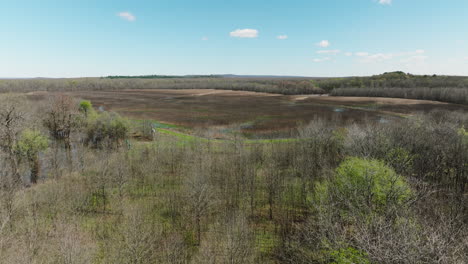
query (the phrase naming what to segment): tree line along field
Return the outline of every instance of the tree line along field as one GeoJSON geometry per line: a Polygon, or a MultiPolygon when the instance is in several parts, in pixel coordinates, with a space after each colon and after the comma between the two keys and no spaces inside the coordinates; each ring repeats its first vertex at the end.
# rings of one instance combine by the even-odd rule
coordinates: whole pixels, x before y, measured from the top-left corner
{"type": "Polygon", "coordinates": [[[333,96],[348,96],[385,97],[430,100],[461,104],[468,104],[468,77],[458,76],[414,75],[401,72],[392,72],[368,77],[349,77],[337,78],[277,77],[216,75],[202,76],[160,76],[156,75],[144,76],[113,76],[97,78],[57,79],[22,79],[12,80],[6,79],[0,80],[0,92],[21,92],[44,91],[54,92],[75,91],[93,91],[139,89],[211,89],[260,92],[289,95],[306,94],[329,94],[333,96]]]}
{"type": "Polygon", "coordinates": [[[250,83],[248,79],[227,81],[216,78],[176,79],[109,79],[77,80],[73,86],[60,88],[61,84],[76,80],[11,80],[23,93],[9,93],[0,95],[0,263],[321,263],[464,263],[468,261],[468,117],[465,106],[436,102],[380,98],[348,98],[328,96],[265,94],[241,91],[193,90],[188,84],[250,83]],[[217,136],[195,136],[173,133],[185,127],[202,133],[218,127],[216,132],[229,134],[228,140],[214,140],[217,136]],[[156,85],[164,81],[176,86],[177,90],[149,90],[157,87],[136,87],[146,82],[156,85]],[[247,140],[252,136],[265,133],[273,140],[247,140]],[[275,132],[288,129],[287,139],[277,140],[275,132]],[[224,129],[240,128],[245,134],[232,134],[224,129]],[[165,127],[155,129],[153,121],[160,121],[165,127]],[[92,87],[82,88],[87,81],[92,87]]]}

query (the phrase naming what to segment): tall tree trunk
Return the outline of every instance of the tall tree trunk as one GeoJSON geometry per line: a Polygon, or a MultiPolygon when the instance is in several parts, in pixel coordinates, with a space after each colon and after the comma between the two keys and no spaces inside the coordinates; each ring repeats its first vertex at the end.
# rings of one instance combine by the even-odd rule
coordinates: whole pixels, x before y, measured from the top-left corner
{"type": "Polygon", "coordinates": [[[197,246],[199,246],[201,243],[201,222],[200,224],[201,220],[201,216],[197,215],[196,218],[196,224],[197,240],[196,238],[197,242],[197,246]]]}
{"type": "Polygon", "coordinates": [[[14,181],[17,183],[21,183],[21,176],[19,172],[18,165],[18,161],[13,153],[10,153],[9,157],[8,158],[10,162],[11,173],[12,173],[14,181]]]}
{"type": "Polygon", "coordinates": [[[68,166],[70,172],[73,171],[73,164],[72,147],[71,140],[69,136],[67,136],[64,141],[64,145],[66,153],[67,162],[68,166]]]}
{"type": "Polygon", "coordinates": [[[38,180],[39,176],[40,166],[39,158],[36,154],[36,156],[30,160],[31,166],[31,176],[30,180],[32,184],[36,184],[38,180]]]}

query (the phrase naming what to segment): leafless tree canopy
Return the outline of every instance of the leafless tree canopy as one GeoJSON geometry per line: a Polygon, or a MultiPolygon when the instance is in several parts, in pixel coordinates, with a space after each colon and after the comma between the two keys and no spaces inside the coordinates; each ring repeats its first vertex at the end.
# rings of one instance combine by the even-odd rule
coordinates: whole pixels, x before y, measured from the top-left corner
{"type": "MultiPolygon", "coordinates": [[[[132,138],[135,129],[149,130],[150,125],[137,126],[117,114],[103,111],[79,111],[79,101],[63,95],[52,98],[43,105],[39,102],[26,104],[22,96],[2,95],[0,102],[0,263],[296,263],[468,263],[468,116],[454,112],[437,111],[387,123],[366,122],[362,124],[344,125],[318,118],[298,130],[294,138],[269,140],[248,140],[238,137],[228,141],[157,131],[152,137],[132,138]],[[46,138],[48,143],[34,149],[34,160],[39,163],[37,181],[30,181],[31,168],[21,151],[23,135],[26,128],[46,138]]],[[[104,79],[97,82],[89,80],[89,86],[113,83],[124,86],[128,80],[104,79]]],[[[71,90],[88,80],[66,83],[71,90]]],[[[55,89],[55,82],[43,81],[48,89],[55,89]]],[[[176,85],[185,86],[185,81],[169,80],[176,85]]],[[[35,146],[36,141],[30,140],[26,146],[35,146]]]]}

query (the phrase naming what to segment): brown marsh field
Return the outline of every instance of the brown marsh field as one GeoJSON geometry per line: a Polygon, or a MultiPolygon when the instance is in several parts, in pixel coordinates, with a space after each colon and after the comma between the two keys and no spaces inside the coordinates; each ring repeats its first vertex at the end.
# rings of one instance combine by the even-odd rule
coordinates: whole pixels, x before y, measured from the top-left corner
{"type": "MultiPolygon", "coordinates": [[[[151,120],[169,125],[171,129],[187,131],[210,131],[212,137],[225,138],[239,133],[250,138],[286,137],[295,131],[297,127],[307,124],[315,118],[327,119],[342,124],[359,123],[364,121],[389,122],[410,116],[419,112],[429,112],[436,109],[441,109],[468,113],[468,106],[431,101],[389,98],[351,97],[339,97],[323,95],[286,95],[256,92],[204,89],[175,90],[171,89],[131,89],[114,91],[80,91],[66,93],[75,97],[90,100],[96,108],[117,112],[126,117],[139,120],[151,120]]],[[[29,95],[34,98],[47,98],[47,92],[36,92],[29,95]]]]}

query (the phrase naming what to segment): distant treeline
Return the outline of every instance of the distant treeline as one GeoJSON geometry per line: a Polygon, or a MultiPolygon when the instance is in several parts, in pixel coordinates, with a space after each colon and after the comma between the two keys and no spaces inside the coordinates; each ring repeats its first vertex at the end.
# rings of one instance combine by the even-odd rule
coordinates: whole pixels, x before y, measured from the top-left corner
{"type": "Polygon", "coordinates": [[[468,104],[468,78],[456,76],[418,75],[407,74],[402,72],[393,72],[369,77],[336,78],[319,80],[317,85],[322,89],[334,96],[349,96],[372,97],[386,97],[430,100],[439,101],[462,104],[468,104]]]}
{"type": "Polygon", "coordinates": [[[112,90],[135,89],[213,89],[260,92],[294,95],[295,94],[323,94],[327,92],[322,89],[318,88],[315,83],[308,79],[281,79],[261,78],[257,79],[249,78],[203,78],[161,78],[157,79],[145,78],[88,78],[66,79],[29,79],[7,80],[0,80],[0,92],[20,92],[43,91],[93,91],[112,90]]]}
{"type": "Polygon", "coordinates": [[[36,79],[0,80],[0,92],[60,91],[111,90],[136,89],[214,89],[274,93],[287,95],[306,94],[329,94],[333,96],[348,96],[387,97],[432,100],[462,104],[468,104],[468,77],[454,76],[420,75],[414,75],[401,72],[392,72],[368,77],[320,78],[298,78],[286,77],[282,78],[262,77],[242,77],[230,78],[224,75],[171,76],[159,75],[135,76],[112,76],[101,78],[53,79],[36,79]]]}
{"type": "Polygon", "coordinates": [[[330,95],[335,96],[346,96],[369,97],[383,97],[400,98],[411,99],[428,100],[462,104],[468,104],[468,88],[423,88],[419,87],[411,88],[371,88],[365,87],[363,88],[339,88],[331,91],[330,95]]]}
{"type": "Polygon", "coordinates": [[[397,72],[393,72],[367,77],[356,77],[336,78],[320,79],[318,82],[319,87],[327,91],[332,91],[333,89],[344,88],[468,88],[468,77],[458,76],[419,75],[415,75],[399,71],[397,72]]]}
{"type": "Polygon", "coordinates": [[[167,79],[186,78],[220,78],[223,76],[219,75],[187,75],[183,76],[171,75],[143,75],[139,76],[108,76],[104,78],[113,79],[167,79]]]}

